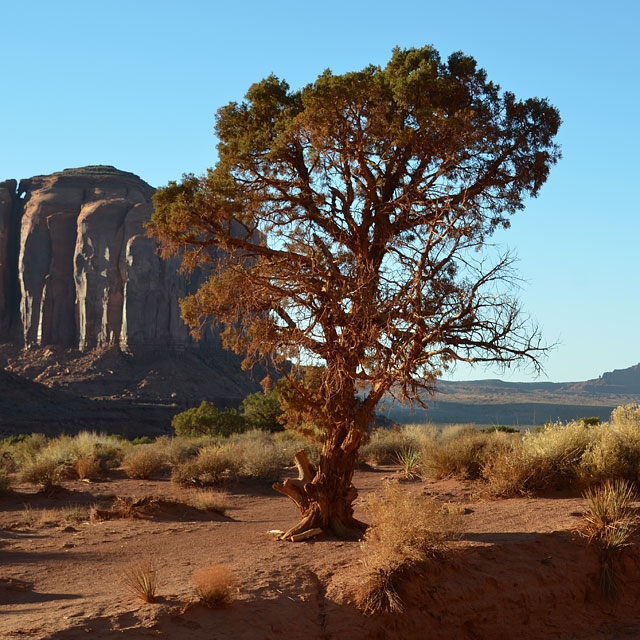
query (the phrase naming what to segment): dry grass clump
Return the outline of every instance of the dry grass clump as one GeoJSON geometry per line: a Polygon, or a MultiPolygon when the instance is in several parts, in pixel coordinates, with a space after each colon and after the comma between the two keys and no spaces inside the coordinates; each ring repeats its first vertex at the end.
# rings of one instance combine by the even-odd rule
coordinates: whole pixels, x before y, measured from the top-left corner
{"type": "Polygon", "coordinates": [[[11,480],[8,473],[2,469],[0,469],[0,496],[10,495],[13,491],[11,484],[11,480]]]}
{"type": "Polygon", "coordinates": [[[122,467],[129,476],[140,479],[147,479],[159,473],[165,466],[165,459],[161,452],[153,444],[141,444],[133,447],[126,455],[122,464],[122,467]]]}
{"type": "Polygon", "coordinates": [[[373,497],[369,501],[367,507],[370,514],[371,526],[366,532],[362,546],[365,576],[356,596],[358,606],[368,615],[382,611],[398,612],[402,610],[402,602],[397,589],[403,578],[413,568],[437,557],[446,549],[449,541],[459,538],[462,528],[461,515],[452,509],[444,509],[434,500],[404,491],[396,484],[387,483],[382,495],[373,497]]]}
{"type": "Polygon", "coordinates": [[[145,558],[140,561],[132,564],[126,567],[123,574],[122,581],[127,590],[134,595],[147,603],[152,603],[155,601],[159,584],[158,579],[158,570],[156,561],[151,558],[145,558]]]}
{"type": "Polygon", "coordinates": [[[173,482],[181,486],[189,486],[202,487],[219,485],[224,481],[236,475],[240,466],[240,462],[228,446],[211,445],[200,449],[195,459],[189,460],[174,467],[171,478],[173,482]]]}
{"type": "Polygon", "coordinates": [[[54,489],[62,476],[62,465],[56,460],[44,457],[39,457],[24,464],[19,475],[21,481],[37,485],[41,488],[42,491],[48,492],[54,489]]]}
{"type": "Polygon", "coordinates": [[[21,519],[18,524],[29,528],[40,527],[49,527],[78,524],[89,519],[89,509],[78,505],[70,505],[57,509],[35,509],[28,505],[25,505],[21,515],[21,519]]]}
{"type": "Polygon", "coordinates": [[[403,452],[418,450],[435,439],[437,429],[430,424],[412,424],[391,428],[378,428],[373,431],[368,442],[360,448],[359,453],[360,460],[370,463],[377,464],[398,462],[398,456],[402,456],[403,452]]]}
{"type": "Polygon", "coordinates": [[[73,466],[76,474],[79,479],[93,480],[98,479],[103,476],[103,468],[99,459],[92,456],[80,456],[75,462],[73,466]]]}
{"type": "Polygon", "coordinates": [[[193,489],[188,492],[184,499],[184,503],[200,511],[217,513],[221,515],[225,514],[228,507],[228,497],[226,493],[209,489],[193,489]]]}
{"type": "Polygon", "coordinates": [[[607,481],[599,487],[587,489],[583,495],[587,503],[587,509],[584,515],[584,524],[579,532],[598,548],[600,555],[600,584],[602,592],[611,599],[615,598],[618,590],[615,563],[615,558],[621,549],[631,544],[630,539],[637,530],[640,523],[640,517],[632,503],[638,499],[632,484],[625,480],[607,481]]]}
{"type": "Polygon", "coordinates": [[[471,430],[459,430],[453,433],[443,432],[442,436],[422,447],[422,463],[425,475],[435,479],[440,479],[452,477],[467,480],[478,479],[481,475],[482,468],[486,459],[499,444],[504,441],[506,434],[498,433],[484,433],[471,430]]]}
{"type": "Polygon", "coordinates": [[[241,476],[271,480],[277,480],[283,466],[291,464],[291,459],[287,455],[288,451],[277,446],[271,434],[258,430],[252,430],[244,433],[230,436],[227,448],[228,454],[236,463],[236,473],[241,476]]]}
{"type": "Polygon", "coordinates": [[[233,571],[230,567],[223,565],[218,564],[211,565],[197,572],[194,577],[195,592],[202,604],[211,608],[231,603],[233,599],[234,594],[237,590],[237,583],[235,575],[233,571]]]}

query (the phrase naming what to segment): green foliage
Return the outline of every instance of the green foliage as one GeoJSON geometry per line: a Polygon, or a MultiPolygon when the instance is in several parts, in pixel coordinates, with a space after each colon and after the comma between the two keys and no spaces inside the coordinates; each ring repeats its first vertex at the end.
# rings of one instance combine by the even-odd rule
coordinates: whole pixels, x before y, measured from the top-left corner
{"type": "Polygon", "coordinates": [[[178,436],[192,437],[206,435],[219,435],[226,436],[244,431],[247,427],[245,418],[233,409],[218,410],[212,402],[203,401],[198,408],[192,408],[173,416],[172,426],[178,436]]]}
{"type": "Polygon", "coordinates": [[[581,419],[580,417],[580,422],[586,426],[596,426],[601,424],[601,419],[598,417],[582,417],[581,419]]]}
{"type": "Polygon", "coordinates": [[[507,433],[519,433],[520,431],[516,428],[504,425],[496,425],[478,430],[483,433],[492,433],[496,432],[507,433]]]}
{"type": "Polygon", "coordinates": [[[130,442],[134,445],[146,444],[150,444],[153,443],[153,439],[148,436],[140,436],[135,438],[130,442]]]}
{"type": "Polygon", "coordinates": [[[276,390],[272,390],[266,393],[258,392],[246,396],[242,402],[241,413],[249,428],[258,429],[274,432],[283,430],[283,426],[279,419],[283,412],[276,390]]]}

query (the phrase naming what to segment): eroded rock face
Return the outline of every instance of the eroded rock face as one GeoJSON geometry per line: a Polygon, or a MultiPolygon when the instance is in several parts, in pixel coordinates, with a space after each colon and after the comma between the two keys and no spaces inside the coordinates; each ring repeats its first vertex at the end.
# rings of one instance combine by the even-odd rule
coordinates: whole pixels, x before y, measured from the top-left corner
{"type": "Polygon", "coordinates": [[[24,345],[57,345],[84,350],[114,345],[131,352],[163,349],[220,350],[219,339],[211,332],[206,331],[201,342],[195,344],[180,316],[178,300],[199,287],[204,276],[198,273],[188,277],[179,273],[177,259],[164,261],[156,254],[156,242],[146,236],[144,225],[151,217],[153,188],[136,176],[107,166],[91,166],[23,180],[17,187],[14,180],[0,182],[0,340],[20,342],[24,345]]]}

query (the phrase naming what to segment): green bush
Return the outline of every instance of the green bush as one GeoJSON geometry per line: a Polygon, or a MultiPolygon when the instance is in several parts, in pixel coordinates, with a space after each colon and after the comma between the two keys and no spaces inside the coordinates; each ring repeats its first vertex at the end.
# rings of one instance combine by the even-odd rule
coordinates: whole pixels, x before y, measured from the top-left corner
{"type": "Polygon", "coordinates": [[[273,390],[267,393],[257,392],[249,395],[242,401],[241,414],[244,418],[249,428],[265,430],[271,432],[282,431],[284,428],[279,418],[283,413],[276,391],[273,390]]]}
{"type": "Polygon", "coordinates": [[[218,410],[213,403],[203,401],[199,407],[189,409],[174,416],[172,426],[178,436],[192,437],[206,435],[217,435],[228,436],[234,433],[240,433],[247,429],[246,419],[234,409],[218,410]]]}

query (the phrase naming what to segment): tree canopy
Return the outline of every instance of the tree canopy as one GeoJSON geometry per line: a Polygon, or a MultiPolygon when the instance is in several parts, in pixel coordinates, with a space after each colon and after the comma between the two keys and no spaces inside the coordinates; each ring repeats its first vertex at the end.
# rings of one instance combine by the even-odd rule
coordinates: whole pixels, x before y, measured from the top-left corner
{"type": "MultiPolygon", "coordinates": [[[[298,394],[298,404],[325,432],[322,463],[297,502],[304,513],[319,512],[319,493],[352,501],[351,478],[357,452],[375,407],[385,393],[420,402],[445,370],[459,361],[508,364],[525,359],[538,366],[541,338],[523,315],[508,286],[513,276],[509,254],[491,261],[483,249],[496,229],[509,226],[510,215],[523,208],[526,197],[536,196],[560,154],[554,138],[560,124],[559,112],[543,98],[518,99],[489,80],[473,59],[457,51],[444,62],[432,47],[394,50],[388,65],[336,76],[328,70],[299,91],[273,75],[250,87],[244,100],[220,108],[217,113],[218,163],[203,176],[186,175],[155,194],[154,229],[166,253],[182,250],[187,268],[209,262],[213,277],[183,304],[183,315],[194,327],[211,318],[223,325],[226,345],[246,355],[247,365],[265,358],[280,368],[298,394]],[[308,386],[296,365],[317,365],[322,378],[308,386]]],[[[324,507],[320,527],[350,525],[350,511],[324,507]]]]}

